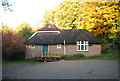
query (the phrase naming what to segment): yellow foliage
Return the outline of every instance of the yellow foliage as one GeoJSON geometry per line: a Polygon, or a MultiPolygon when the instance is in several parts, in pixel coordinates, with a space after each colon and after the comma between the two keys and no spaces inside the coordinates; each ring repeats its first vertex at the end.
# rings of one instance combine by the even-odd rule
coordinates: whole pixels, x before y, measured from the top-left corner
{"type": "Polygon", "coordinates": [[[8,33],[12,33],[13,31],[13,29],[7,26],[3,26],[2,28],[2,32],[7,34],[8,33]]]}
{"type": "Polygon", "coordinates": [[[117,31],[117,27],[115,26],[120,26],[120,18],[119,14],[120,14],[118,7],[118,2],[93,2],[95,3],[91,2],[83,2],[81,6],[80,5],[79,15],[82,19],[82,21],[80,23],[81,27],[80,25],[80,28],[84,28],[89,30],[90,31],[95,35],[103,34],[107,33],[107,34],[119,32],[117,31]],[[87,6],[84,6],[85,5],[87,6]]]}

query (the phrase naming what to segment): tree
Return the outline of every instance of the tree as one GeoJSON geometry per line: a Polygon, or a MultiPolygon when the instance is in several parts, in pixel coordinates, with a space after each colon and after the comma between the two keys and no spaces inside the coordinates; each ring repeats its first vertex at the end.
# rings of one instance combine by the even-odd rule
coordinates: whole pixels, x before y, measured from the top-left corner
{"type": "Polygon", "coordinates": [[[2,53],[3,59],[8,60],[18,60],[22,58],[23,59],[24,59],[25,49],[24,43],[26,39],[26,38],[18,34],[15,34],[11,28],[7,26],[3,26],[2,31],[2,53]]]}
{"type": "Polygon", "coordinates": [[[13,29],[6,25],[5,26],[3,25],[1,30],[2,30],[3,35],[5,32],[6,34],[13,33],[13,29]]]}
{"type": "Polygon", "coordinates": [[[10,57],[10,60],[24,60],[25,56],[25,45],[24,44],[26,40],[26,38],[21,35],[17,34],[13,34],[12,36],[11,47],[10,45],[11,49],[10,47],[12,53],[10,57]]]}
{"type": "Polygon", "coordinates": [[[120,50],[120,32],[118,32],[117,36],[113,39],[113,43],[118,49],[120,52],[119,48],[120,50]]]}
{"type": "Polygon", "coordinates": [[[115,45],[111,44],[112,41],[111,40],[115,37],[117,37],[117,41],[119,38],[115,35],[117,35],[118,31],[120,31],[120,15],[119,17],[120,11],[120,3],[118,2],[63,2],[55,8],[53,10],[47,11],[44,17],[45,19],[43,21],[45,24],[51,21],[61,29],[74,29],[72,28],[79,29],[86,29],[92,33],[101,40],[102,44],[102,52],[106,54],[108,54],[117,55],[119,49],[117,49],[115,48],[120,46],[115,46],[119,44],[118,43],[115,45]]]}
{"type": "Polygon", "coordinates": [[[24,22],[24,24],[23,22],[20,26],[19,25],[15,31],[17,33],[27,38],[29,38],[34,32],[33,33],[32,28],[29,23],[24,22]]]}
{"type": "Polygon", "coordinates": [[[30,28],[26,27],[25,28],[21,28],[23,29],[19,31],[19,35],[20,34],[26,37],[27,38],[28,38],[33,34],[32,29],[33,28],[28,27],[30,28]]]}
{"type": "Polygon", "coordinates": [[[120,26],[120,15],[119,17],[120,11],[120,7],[119,9],[118,5],[119,7],[118,2],[85,2],[81,3],[81,5],[79,11],[79,15],[81,19],[80,26],[79,25],[78,29],[86,29],[93,33],[96,36],[100,36],[104,37],[103,36],[107,38],[107,39],[112,38],[113,38],[117,35],[115,34],[119,31],[117,30],[120,26]]]}
{"type": "Polygon", "coordinates": [[[11,55],[12,54],[12,52],[8,50],[10,50],[11,42],[12,41],[12,34],[13,34],[13,30],[10,27],[7,26],[4,26],[2,27],[2,56],[3,56],[3,58],[5,58],[5,59],[9,59],[9,55],[11,55]],[[9,52],[8,52],[9,51],[9,52]]]}
{"type": "Polygon", "coordinates": [[[96,36],[97,36],[104,39],[102,40],[107,40],[111,39],[115,37],[117,32],[120,27],[120,15],[119,17],[120,11],[119,2],[64,2],[62,3],[52,10],[46,12],[45,17],[44,15],[45,19],[43,21],[45,24],[51,21],[61,29],[86,29],[91,32],[96,36]]]}
{"type": "Polygon", "coordinates": [[[54,8],[55,9],[46,12],[44,18],[43,22],[46,24],[47,23],[51,21],[56,25],[59,25],[57,26],[61,29],[70,29],[77,28],[78,24],[79,24],[79,20],[80,20],[78,15],[79,5],[80,7],[80,2],[64,2],[62,3],[54,8]]]}

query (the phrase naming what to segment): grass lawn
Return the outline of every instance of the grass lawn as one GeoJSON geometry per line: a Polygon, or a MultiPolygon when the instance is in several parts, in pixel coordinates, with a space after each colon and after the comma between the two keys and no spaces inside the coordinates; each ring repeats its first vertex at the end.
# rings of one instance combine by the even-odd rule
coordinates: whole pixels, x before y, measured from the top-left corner
{"type": "Polygon", "coordinates": [[[25,61],[2,61],[3,66],[6,65],[13,64],[26,63],[41,63],[38,61],[29,61],[23,60],[25,61]]]}
{"type": "Polygon", "coordinates": [[[120,57],[116,56],[111,56],[113,55],[109,56],[111,55],[104,55],[104,54],[100,56],[90,56],[78,58],[74,58],[73,56],[68,55],[64,58],[62,59],[67,60],[120,60],[120,57]]]}
{"type": "MultiPolygon", "coordinates": [[[[117,60],[115,61],[120,60],[120,57],[114,56],[102,55],[100,56],[92,56],[86,57],[76,58],[78,59],[74,58],[68,58],[70,57],[63,59],[66,60],[117,60]]],[[[14,64],[27,63],[40,63],[40,61],[28,60],[25,60],[21,61],[4,61],[2,62],[3,66],[5,65],[14,64]]],[[[33,57],[33,59],[34,59],[34,58],[33,57]]],[[[54,62],[54,61],[53,60],[53,62],[54,62]]]]}
{"type": "Polygon", "coordinates": [[[114,56],[103,55],[101,56],[97,56],[85,57],[81,58],[81,60],[120,60],[120,57],[114,56]]]}

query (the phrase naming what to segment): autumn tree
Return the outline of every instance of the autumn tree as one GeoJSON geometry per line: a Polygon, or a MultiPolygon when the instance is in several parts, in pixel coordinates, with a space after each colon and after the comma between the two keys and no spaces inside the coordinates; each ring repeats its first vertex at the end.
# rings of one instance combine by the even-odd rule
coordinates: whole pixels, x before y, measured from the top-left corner
{"type": "Polygon", "coordinates": [[[107,42],[109,41],[105,41],[111,39],[115,37],[119,29],[120,31],[120,15],[119,17],[120,11],[120,6],[119,8],[120,3],[118,2],[63,2],[52,10],[46,12],[45,16],[44,17],[45,19],[43,21],[45,24],[51,21],[61,29],[86,29],[91,32],[96,36],[102,38],[102,40],[107,42]]]}
{"type": "Polygon", "coordinates": [[[77,28],[77,27],[79,23],[79,19],[80,21],[79,17],[78,12],[80,4],[80,2],[64,2],[62,3],[54,8],[55,9],[46,12],[44,18],[43,22],[46,24],[47,23],[50,21],[51,21],[61,29],[72,29],[77,28]]]}
{"type": "Polygon", "coordinates": [[[15,34],[11,28],[7,26],[3,26],[2,31],[2,53],[3,59],[8,60],[17,60],[23,58],[24,59],[25,50],[24,47],[25,49],[24,43],[26,39],[26,38],[21,35],[17,34],[15,34]]]}
{"type": "Polygon", "coordinates": [[[11,44],[13,31],[10,27],[6,26],[3,26],[2,29],[2,54],[3,58],[9,59],[9,55],[11,55],[11,51],[8,50],[10,50],[10,46],[11,44]],[[9,51],[9,52],[8,53],[8,51],[9,51]]]}
{"type": "Polygon", "coordinates": [[[21,35],[27,38],[29,38],[34,32],[33,33],[32,28],[29,23],[25,22],[23,23],[19,26],[17,28],[15,31],[16,33],[21,35]]]}
{"type": "Polygon", "coordinates": [[[120,15],[119,17],[120,12],[120,8],[117,6],[119,6],[118,4],[120,3],[116,2],[85,2],[81,3],[79,11],[79,17],[81,18],[80,25],[78,28],[79,29],[86,29],[93,33],[96,36],[100,36],[104,37],[102,36],[108,37],[109,40],[109,38],[113,38],[115,37],[117,32],[118,32],[118,28],[120,27],[120,15]]]}

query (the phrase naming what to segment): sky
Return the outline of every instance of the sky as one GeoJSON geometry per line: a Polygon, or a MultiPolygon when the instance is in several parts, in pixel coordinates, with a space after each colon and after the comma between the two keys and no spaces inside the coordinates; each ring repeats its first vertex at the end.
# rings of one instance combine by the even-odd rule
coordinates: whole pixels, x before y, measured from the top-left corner
{"type": "MultiPolygon", "coordinates": [[[[33,27],[37,27],[36,28],[42,27],[42,23],[39,22],[42,20],[46,10],[50,10],[54,8],[55,6],[60,4],[62,2],[67,0],[7,0],[12,3],[13,3],[12,9],[15,11],[9,12],[11,11],[4,12],[3,7],[0,5],[0,27],[2,27],[2,24],[1,23],[3,23],[3,25],[7,25],[14,29],[24,22],[26,22],[31,23],[29,24],[33,27]]],[[[0,0],[0,4],[1,4],[1,1],[3,0],[0,0]]],[[[73,1],[75,0],[71,0],[69,1],[73,1]]]]}
{"type": "Polygon", "coordinates": [[[43,19],[44,14],[46,10],[50,10],[52,9],[57,5],[64,1],[65,0],[8,0],[12,3],[13,3],[12,9],[15,11],[9,12],[11,11],[4,12],[3,8],[1,6],[0,9],[0,24],[3,23],[5,25],[7,25],[14,29],[24,22],[26,22],[31,23],[29,24],[33,27],[41,27],[42,25],[43,24],[39,22],[43,19]]]}

